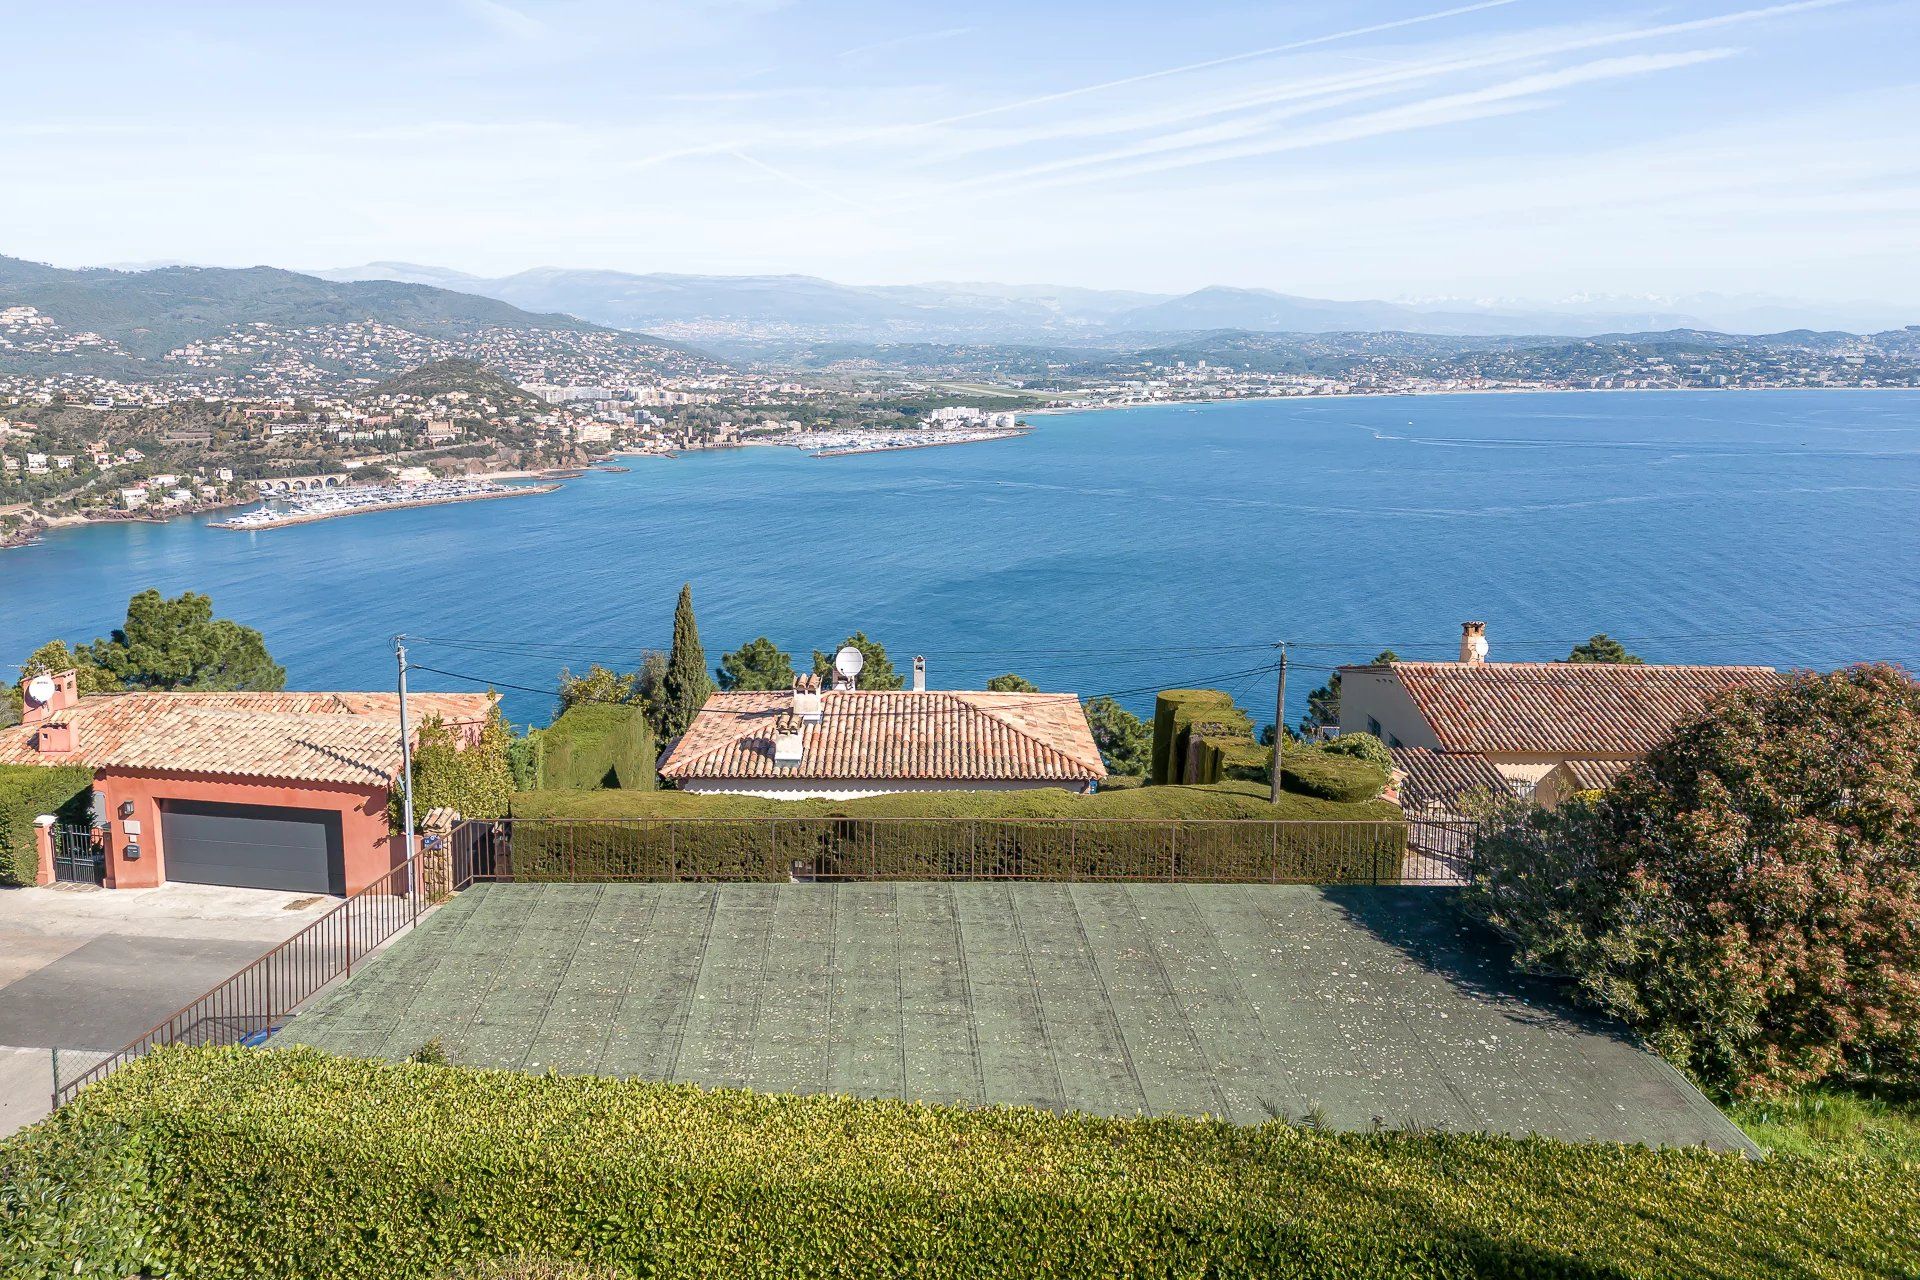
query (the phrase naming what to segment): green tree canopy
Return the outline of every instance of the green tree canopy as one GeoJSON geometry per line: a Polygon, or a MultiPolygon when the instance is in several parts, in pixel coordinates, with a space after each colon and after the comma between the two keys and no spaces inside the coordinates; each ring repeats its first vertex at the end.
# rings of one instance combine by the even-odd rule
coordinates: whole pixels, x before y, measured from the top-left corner
{"type": "Polygon", "coordinates": [[[871,640],[863,632],[857,631],[845,639],[833,652],[813,651],[813,672],[829,685],[834,677],[833,660],[839,647],[851,646],[859,650],[866,661],[857,681],[857,687],[864,690],[899,690],[904,688],[904,680],[894,669],[883,646],[871,640]]]}
{"type": "Polygon", "coordinates": [[[1604,633],[1598,633],[1572,649],[1567,661],[1578,664],[1622,664],[1637,665],[1644,664],[1644,660],[1626,650],[1623,644],[1604,633]]]}
{"type": "Polygon", "coordinates": [[[660,733],[665,737],[674,738],[684,733],[714,688],[698,634],[690,583],[683,585],[675,610],[672,645],[666,660],[666,671],[661,684],[662,702],[660,733]]]}
{"type": "Polygon", "coordinates": [[[992,678],[986,682],[986,690],[993,692],[1006,692],[1023,693],[1038,692],[1038,687],[1026,678],[1014,673],[1007,673],[992,678]]]}
{"type": "Polygon", "coordinates": [[[623,674],[595,662],[584,675],[575,676],[566,668],[562,669],[559,679],[559,701],[555,719],[578,704],[629,704],[637,700],[638,673],[623,674]]]}
{"type": "MultiPolygon", "coordinates": [[[[468,818],[490,819],[505,815],[514,788],[510,760],[511,734],[497,705],[489,716],[477,741],[465,746],[439,716],[430,716],[419,726],[412,755],[415,822],[423,821],[430,810],[447,806],[468,818]]],[[[392,805],[396,828],[403,812],[397,791],[392,805]]]]}
{"type": "Polygon", "coordinates": [[[260,632],[228,619],[215,619],[209,596],[188,592],[170,600],[151,588],[130,599],[125,623],[108,637],[80,647],[78,656],[100,668],[126,688],[136,690],[224,690],[275,691],[285,688],[285,670],[271,661],[260,632]]]}
{"type": "Polygon", "coordinates": [[[1109,771],[1114,774],[1143,777],[1149,772],[1152,750],[1152,732],[1149,726],[1110,697],[1100,696],[1087,701],[1085,713],[1092,736],[1109,771]]]}
{"type": "MultiPolygon", "coordinates": [[[[1337,727],[1340,719],[1340,677],[1337,671],[1328,677],[1327,683],[1309,693],[1307,711],[1298,724],[1298,737],[1311,738],[1319,729],[1337,727]]],[[[1379,665],[1399,661],[1397,653],[1389,648],[1381,651],[1373,660],[1372,665],[1379,665]]],[[[1268,740],[1263,734],[1263,742],[1268,740]]]]}
{"type": "Polygon", "coordinates": [[[777,648],[770,639],[762,635],[724,656],[716,673],[720,689],[730,691],[778,691],[790,689],[796,675],[790,655],[777,648]]]}

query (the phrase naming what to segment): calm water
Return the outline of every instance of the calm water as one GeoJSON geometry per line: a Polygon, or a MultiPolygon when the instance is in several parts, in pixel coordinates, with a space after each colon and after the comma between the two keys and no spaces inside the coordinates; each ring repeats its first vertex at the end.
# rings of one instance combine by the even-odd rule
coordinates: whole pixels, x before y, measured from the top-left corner
{"type": "MultiPolygon", "coordinates": [[[[1012,669],[1049,688],[1115,693],[1144,708],[1154,686],[1219,683],[1262,711],[1271,705],[1270,652],[1251,647],[1282,638],[1301,641],[1289,700],[1296,715],[1324,667],[1391,647],[1406,657],[1453,657],[1460,620],[1486,619],[1495,658],[1560,658],[1577,639],[1607,629],[1651,659],[1831,666],[1866,657],[1920,662],[1920,393],[1565,394],[1390,398],[1160,408],[1054,417],[1022,440],[831,460],[771,448],[633,461],[630,474],[592,474],[549,496],[384,513],[248,535],[211,529],[204,520],[67,530],[38,548],[0,553],[0,658],[15,663],[45,638],[87,639],[112,628],[138,589],[210,592],[218,612],[260,628],[294,687],[391,687],[394,631],[462,641],[415,645],[414,660],[489,681],[550,689],[562,664],[633,663],[643,647],[666,647],[675,592],[691,580],[709,658],[761,632],[803,655],[860,627],[887,645],[900,666],[924,652],[934,687],[968,687],[1012,669]]],[[[545,718],[548,697],[506,689],[514,719],[545,718]]],[[[461,687],[462,681],[426,675],[421,687],[461,687]]]]}

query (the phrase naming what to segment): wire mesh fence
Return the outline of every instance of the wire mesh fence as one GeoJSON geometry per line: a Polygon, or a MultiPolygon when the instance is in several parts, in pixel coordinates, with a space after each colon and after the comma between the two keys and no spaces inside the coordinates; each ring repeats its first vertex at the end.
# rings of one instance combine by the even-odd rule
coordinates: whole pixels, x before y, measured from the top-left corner
{"type": "Polygon", "coordinates": [[[1457,885],[1470,878],[1475,823],[1450,819],[1396,821],[882,818],[513,819],[464,822],[451,833],[454,885],[482,881],[697,881],[1000,880],[1217,882],[1290,884],[1457,885]]]}

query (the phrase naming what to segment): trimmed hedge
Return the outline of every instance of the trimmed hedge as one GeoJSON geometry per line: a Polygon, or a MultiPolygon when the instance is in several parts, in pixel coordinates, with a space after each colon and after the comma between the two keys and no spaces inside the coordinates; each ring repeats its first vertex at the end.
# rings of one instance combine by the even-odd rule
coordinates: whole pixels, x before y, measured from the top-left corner
{"type": "Polygon", "coordinates": [[[1208,725],[1210,736],[1252,737],[1252,722],[1227,693],[1206,689],[1173,689],[1160,692],[1156,697],[1150,776],[1153,785],[1175,785],[1184,781],[1192,732],[1197,725],[1208,725]]]}
{"type": "Polygon", "coordinates": [[[324,1276],[334,1280],[426,1280],[512,1256],[574,1262],[645,1276],[1278,1277],[1742,1277],[1789,1274],[1845,1279],[1920,1273],[1920,1180],[1894,1163],[1831,1162],[1430,1133],[1333,1134],[1272,1123],[1255,1128],[1183,1118],[1105,1119],[1002,1107],[967,1109],[823,1096],[768,1095],[667,1084],[342,1059],[309,1050],[222,1049],[161,1050],[88,1090],[49,1120],[0,1146],[0,1238],[9,1242],[8,1275],[23,1280],[106,1280],[129,1275],[324,1276]]]}
{"type": "Polygon", "coordinates": [[[89,768],[74,766],[0,765],[0,884],[32,885],[37,878],[38,858],[34,821],[39,815],[51,813],[76,822],[86,821],[94,775],[89,768]]]}
{"type": "Polygon", "coordinates": [[[612,789],[650,791],[657,785],[655,770],[657,751],[643,709],[638,706],[582,703],[572,707],[539,734],[539,775],[544,788],[590,790],[612,789]]]}
{"type": "Polygon", "coordinates": [[[1388,780],[1387,772],[1364,758],[1288,741],[1283,750],[1283,789],[1305,795],[1341,803],[1356,803],[1373,799],[1381,793],[1388,780]]]}
{"type": "Polygon", "coordinates": [[[516,879],[588,880],[615,877],[785,881],[799,863],[803,874],[911,879],[994,875],[1054,879],[1133,877],[1365,884],[1397,878],[1405,849],[1404,815],[1392,804],[1347,805],[1289,796],[1278,806],[1266,802],[1264,789],[1247,783],[1210,787],[1150,787],[1084,796],[1056,791],[908,793],[847,802],[774,800],[681,793],[524,793],[515,797],[513,817],[553,819],[549,822],[516,821],[512,836],[512,872],[516,879]],[[1120,822],[1058,822],[1059,818],[1128,819],[1120,822]],[[1276,828],[1274,819],[1301,824],[1276,828]]]}

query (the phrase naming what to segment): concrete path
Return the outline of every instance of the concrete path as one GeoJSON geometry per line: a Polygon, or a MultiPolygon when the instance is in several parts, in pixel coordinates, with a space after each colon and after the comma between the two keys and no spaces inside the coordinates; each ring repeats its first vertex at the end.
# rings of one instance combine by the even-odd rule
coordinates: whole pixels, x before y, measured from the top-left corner
{"type": "Polygon", "coordinates": [[[673,1079],[765,1090],[1020,1104],[1104,1114],[1210,1114],[1249,1124],[1277,1117],[1358,1130],[1383,1125],[1756,1150],[1701,1094],[1617,1027],[1569,1008],[1551,987],[1515,977],[1497,944],[1450,909],[1450,890],[1236,885],[884,883],[831,885],[486,885],[463,892],[353,977],[323,993],[275,1041],[399,1059],[431,1039],[468,1065],[673,1079]]]}
{"type": "Polygon", "coordinates": [[[337,904],[334,898],[210,886],[170,885],[147,890],[107,890],[75,886],[0,889],[0,1137],[44,1114],[51,1091],[50,1048],[61,1047],[64,1075],[71,1076],[138,1037],[337,904]]]}

